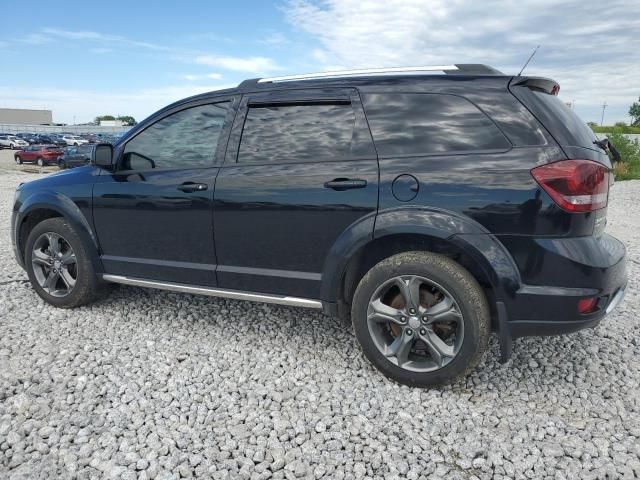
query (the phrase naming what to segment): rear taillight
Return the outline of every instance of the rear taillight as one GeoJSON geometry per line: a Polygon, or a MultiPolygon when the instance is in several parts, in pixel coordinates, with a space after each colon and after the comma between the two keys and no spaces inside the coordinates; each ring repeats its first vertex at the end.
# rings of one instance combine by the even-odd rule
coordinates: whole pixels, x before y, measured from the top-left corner
{"type": "Polygon", "coordinates": [[[588,212],[606,207],[608,198],[609,180],[609,169],[599,163],[588,160],[564,160],[537,167],[531,170],[531,174],[537,182],[554,201],[564,210],[570,212],[588,212]]]}

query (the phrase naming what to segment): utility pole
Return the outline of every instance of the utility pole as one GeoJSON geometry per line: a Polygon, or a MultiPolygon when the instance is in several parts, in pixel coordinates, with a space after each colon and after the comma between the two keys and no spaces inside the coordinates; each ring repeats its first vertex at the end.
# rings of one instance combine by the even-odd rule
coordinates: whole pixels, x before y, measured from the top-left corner
{"type": "Polygon", "coordinates": [[[603,122],[604,118],[605,110],[607,106],[606,100],[602,106],[602,113],[600,126],[603,126],[603,122]]]}

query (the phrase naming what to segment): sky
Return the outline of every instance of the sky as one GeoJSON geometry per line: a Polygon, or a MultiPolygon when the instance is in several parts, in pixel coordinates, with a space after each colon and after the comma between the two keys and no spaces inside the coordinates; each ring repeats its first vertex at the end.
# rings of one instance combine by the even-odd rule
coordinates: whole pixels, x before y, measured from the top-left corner
{"type": "Polygon", "coordinates": [[[0,32],[0,107],[52,109],[55,123],[85,123],[102,114],[132,115],[139,121],[170,102],[198,93],[234,86],[244,79],[339,69],[470,63],[485,63],[511,75],[517,73],[537,44],[541,46],[525,73],[550,77],[559,82],[561,99],[574,103],[576,112],[586,121],[600,122],[605,101],[605,124],[628,120],[629,105],[640,98],[640,0],[610,0],[605,3],[589,0],[558,2],[546,0],[499,1],[495,0],[358,0],[200,1],[162,2],[113,0],[105,2],[31,0],[4,4],[0,32]]]}

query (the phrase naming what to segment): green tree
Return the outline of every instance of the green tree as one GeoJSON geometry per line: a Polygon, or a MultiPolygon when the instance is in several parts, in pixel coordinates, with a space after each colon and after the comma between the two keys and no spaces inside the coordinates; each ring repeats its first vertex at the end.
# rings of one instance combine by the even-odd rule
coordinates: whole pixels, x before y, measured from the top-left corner
{"type": "Polygon", "coordinates": [[[122,121],[124,125],[132,126],[137,124],[137,122],[134,117],[130,116],[118,116],[117,119],[118,120],[122,121]]]}
{"type": "Polygon", "coordinates": [[[628,114],[632,118],[631,125],[634,126],[640,126],[640,98],[639,96],[639,101],[634,103],[630,106],[628,114]]]}
{"type": "Polygon", "coordinates": [[[100,121],[108,121],[117,119],[114,116],[110,115],[101,115],[103,116],[98,116],[94,119],[94,123],[97,125],[101,124],[100,123],[100,121]]]}

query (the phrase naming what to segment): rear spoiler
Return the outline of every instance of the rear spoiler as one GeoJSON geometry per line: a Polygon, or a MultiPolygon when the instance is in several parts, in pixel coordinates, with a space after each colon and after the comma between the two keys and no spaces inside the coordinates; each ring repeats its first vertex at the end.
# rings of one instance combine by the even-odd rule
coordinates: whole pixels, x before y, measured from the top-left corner
{"type": "Polygon", "coordinates": [[[541,77],[514,77],[510,83],[510,86],[520,86],[528,88],[532,90],[539,91],[556,96],[557,96],[560,90],[559,84],[553,80],[541,77]]]}

